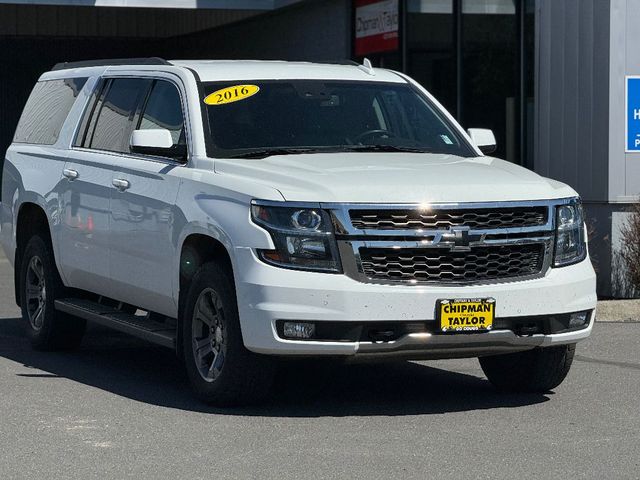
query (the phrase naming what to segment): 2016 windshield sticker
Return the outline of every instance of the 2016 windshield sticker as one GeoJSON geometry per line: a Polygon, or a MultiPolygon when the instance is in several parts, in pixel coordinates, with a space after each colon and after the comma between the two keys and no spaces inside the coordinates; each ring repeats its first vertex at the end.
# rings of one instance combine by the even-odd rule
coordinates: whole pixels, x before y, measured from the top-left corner
{"type": "Polygon", "coordinates": [[[221,105],[231,103],[249,98],[259,92],[260,88],[255,85],[236,85],[228,87],[216,91],[207,96],[204,100],[205,103],[209,105],[221,105]]]}

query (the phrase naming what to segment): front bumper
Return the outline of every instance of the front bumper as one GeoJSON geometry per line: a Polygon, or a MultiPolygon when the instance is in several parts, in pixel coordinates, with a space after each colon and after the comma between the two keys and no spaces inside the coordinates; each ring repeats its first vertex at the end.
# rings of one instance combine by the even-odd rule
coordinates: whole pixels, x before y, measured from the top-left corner
{"type": "Polygon", "coordinates": [[[409,334],[393,342],[381,343],[361,342],[355,356],[360,358],[371,357],[383,358],[390,357],[413,359],[432,359],[473,357],[515,352],[535,348],[574,343],[589,336],[595,319],[595,312],[592,312],[588,327],[572,332],[545,335],[539,334],[520,336],[509,330],[494,330],[487,333],[438,335],[428,333],[424,334],[409,334]]]}
{"type": "Polygon", "coordinates": [[[595,289],[595,274],[588,258],[579,264],[549,270],[544,277],[520,282],[469,286],[417,286],[365,284],[343,275],[288,270],[263,264],[250,248],[236,248],[235,256],[236,285],[241,326],[245,347],[257,353],[276,355],[331,355],[365,357],[445,358],[470,357],[523,350],[547,346],[574,343],[589,336],[595,319],[596,294],[595,289]],[[440,299],[490,297],[496,299],[496,318],[538,316],[593,310],[588,327],[577,331],[553,334],[518,335],[507,329],[475,334],[443,335],[424,333],[410,333],[390,342],[289,340],[278,337],[276,323],[280,320],[350,322],[387,322],[400,321],[435,322],[436,301],[440,299]]]}

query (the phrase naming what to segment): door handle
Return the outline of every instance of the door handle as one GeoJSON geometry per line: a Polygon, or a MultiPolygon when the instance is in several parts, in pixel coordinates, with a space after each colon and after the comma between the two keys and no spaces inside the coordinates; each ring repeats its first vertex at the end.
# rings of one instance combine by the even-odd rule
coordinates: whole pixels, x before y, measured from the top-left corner
{"type": "Polygon", "coordinates": [[[129,181],[124,179],[113,179],[112,181],[112,185],[121,191],[127,190],[131,186],[129,181]]]}
{"type": "Polygon", "coordinates": [[[72,180],[74,180],[78,178],[79,177],[79,173],[75,170],[71,169],[65,169],[63,170],[63,174],[67,179],[72,180]]]}

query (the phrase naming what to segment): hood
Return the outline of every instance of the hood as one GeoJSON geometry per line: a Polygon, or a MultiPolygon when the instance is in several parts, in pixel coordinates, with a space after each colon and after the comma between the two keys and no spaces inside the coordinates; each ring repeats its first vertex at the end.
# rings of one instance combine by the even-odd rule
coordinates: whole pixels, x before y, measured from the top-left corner
{"type": "Polygon", "coordinates": [[[491,157],[465,158],[451,155],[414,153],[373,153],[350,152],[346,153],[327,153],[274,156],[263,159],[215,159],[216,173],[236,176],[277,189],[287,201],[363,203],[432,203],[542,200],[569,197],[577,194],[563,183],[547,179],[520,166],[491,157]]]}

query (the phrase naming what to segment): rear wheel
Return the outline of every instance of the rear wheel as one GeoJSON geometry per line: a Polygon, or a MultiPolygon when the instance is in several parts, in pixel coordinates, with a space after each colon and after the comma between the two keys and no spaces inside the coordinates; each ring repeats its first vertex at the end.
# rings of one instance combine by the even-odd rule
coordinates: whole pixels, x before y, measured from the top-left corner
{"type": "Polygon", "coordinates": [[[531,392],[546,392],[561,384],[569,372],[575,352],[576,344],[571,344],[556,347],[538,348],[524,352],[484,357],[479,358],[480,364],[489,381],[497,388],[504,391],[531,392]]]}
{"type": "Polygon", "coordinates": [[[64,297],[65,289],[60,278],[54,261],[53,252],[48,241],[37,235],[31,238],[27,244],[21,264],[20,288],[22,315],[25,322],[26,332],[34,348],[44,350],[67,349],[78,347],[85,332],[86,321],[55,310],[54,300],[64,297]]]}
{"type": "Polygon", "coordinates": [[[262,400],[268,392],[273,380],[274,367],[272,359],[252,353],[244,347],[240,328],[236,298],[232,274],[226,268],[213,263],[209,263],[202,266],[194,276],[189,289],[182,318],[182,330],[184,363],[191,384],[196,395],[205,402],[220,406],[229,406],[256,403],[262,400]]]}

